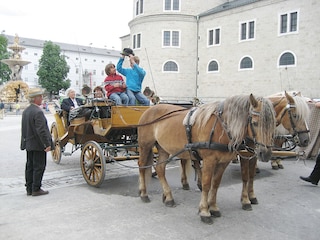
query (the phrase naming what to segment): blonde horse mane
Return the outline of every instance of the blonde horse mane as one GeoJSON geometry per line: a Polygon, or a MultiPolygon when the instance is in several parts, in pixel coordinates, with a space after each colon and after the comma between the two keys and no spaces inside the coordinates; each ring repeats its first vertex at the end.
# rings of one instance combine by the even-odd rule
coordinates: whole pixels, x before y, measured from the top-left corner
{"type": "MultiPolygon", "coordinates": [[[[224,125],[228,132],[231,138],[229,144],[229,149],[235,148],[241,144],[245,136],[247,129],[248,119],[250,108],[250,101],[248,95],[239,95],[228,98],[222,102],[216,102],[204,104],[197,108],[189,120],[190,125],[197,125],[198,129],[202,128],[208,121],[212,115],[218,115],[221,110],[222,118],[224,125]]],[[[275,123],[275,115],[271,101],[267,99],[263,98],[257,98],[257,100],[263,102],[263,107],[260,113],[261,124],[261,128],[259,130],[260,136],[264,136],[266,137],[260,141],[264,142],[268,142],[272,138],[273,132],[270,132],[269,129],[274,129],[275,123]]],[[[186,126],[188,115],[184,118],[183,124],[186,126]]]]}
{"type": "MultiPolygon", "coordinates": [[[[299,91],[287,91],[287,95],[288,93],[294,100],[296,106],[297,120],[298,121],[307,121],[309,117],[310,113],[310,109],[307,102],[310,102],[310,98],[309,98],[302,96],[301,92],[299,91]]],[[[270,97],[286,97],[285,94],[285,92],[280,92],[269,96],[270,97]]]]}

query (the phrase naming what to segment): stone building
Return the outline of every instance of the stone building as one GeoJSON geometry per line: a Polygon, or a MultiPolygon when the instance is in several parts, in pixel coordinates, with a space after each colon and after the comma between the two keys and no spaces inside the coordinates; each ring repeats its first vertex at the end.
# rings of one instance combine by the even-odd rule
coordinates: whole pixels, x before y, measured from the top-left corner
{"type": "Polygon", "coordinates": [[[144,84],[155,90],[157,95],[164,99],[175,99],[192,100],[195,96],[205,102],[222,99],[237,94],[247,94],[252,93],[263,96],[286,90],[296,90],[301,91],[303,95],[313,98],[319,98],[320,81],[320,50],[319,45],[320,29],[318,25],[320,21],[320,0],[236,0],[232,1],[224,0],[147,0],[133,0],[133,18],[129,23],[130,31],[128,35],[121,37],[123,47],[131,47],[141,60],[140,64],[147,72],[144,84]]]}
{"type": "MultiPolygon", "coordinates": [[[[71,87],[75,89],[80,94],[83,85],[88,85],[93,89],[94,87],[102,84],[106,75],[104,70],[106,65],[111,62],[116,63],[120,56],[120,51],[101,48],[97,48],[89,46],[84,46],[72,44],[52,42],[60,47],[61,51],[61,55],[64,55],[70,70],[67,78],[71,80],[71,87]]],[[[31,87],[38,86],[38,79],[37,72],[39,68],[39,61],[42,55],[43,51],[44,40],[25,38],[20,36],[20,44],[25,47],[21,57],[31,63],[23,67],[22,80],[27,83],[31,87]]],[[[14,36],[6,35],[9,45],[14,42],[14,36]]]]}

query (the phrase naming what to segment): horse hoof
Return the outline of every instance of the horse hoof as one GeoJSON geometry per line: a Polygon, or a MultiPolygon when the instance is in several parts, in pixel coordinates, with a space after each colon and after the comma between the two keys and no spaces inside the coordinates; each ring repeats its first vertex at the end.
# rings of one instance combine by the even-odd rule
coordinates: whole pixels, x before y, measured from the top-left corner
{"type": "Polygon", "coordinates": [[[273,171],[274,170],[278,170],[280,168],[277,166],[272,166],[273,171]]]}
{"type": "Polygon", "coordinates": [[[182,186],[183,190],[190,190],[190,188],[189,184],[183,184],[183,188],[182,186]]]}
{"type": "Polygon", "coordinates": [[[209,225],[213,224],[213,219],[210,217],[200,216],[202,222],[203,222],[209,225]]]}
{"type": "Polygon", "coordinates": [[[278,165],[279,170],[280,169],[284,169],[283,165],[278,165]]]}
{"type": "Polygon", "coordinates": [[[260,169],[258,168],[256,168],[256,173],[260,173],[260,169]]]}
{"type": "Polygon", "coordinates": [[[149,203],[150,201],[149,197],[147,196],[142,196],[140,197],[143,202],[145,203],[149,203]]]}
{"type": "Polygon", "coordinates": [[[170,200],[170,201],[165,202],[165,206],[168,207],[174,207],[175,205],[175,204],[174,200],[170,200]]]}
{"type": "Polygon", "coordinates": [[[201,192],[202,190],[202,185],[201,184],[197,184],[198,187],[201,192]]]}
{"type": "Polygon", "coordinates": [[[258,202],[257,198],[254,198],[250,199],[251,204],[258,204],[258,202]]]}
{"type": "Polygon", "coordinates": [[[220,211],[216,211],[210,210],[210,213],[212,217],[221,217],[221,212],[220,211]]]}
{"type": "Polygon", "coordinates": [[[168,201],[166,201],[166,198],[164,194],[162,197],[162,200],[165,205],[165,206],[170,207],[174,207],[175,205],[175,203],[173,199],[168,201]]]}
{"type": "Polygon", "coordinates": [[[252,208],[251,204],[243,204],[242,207],[243,210],[247,211],[251,211],[252,209],[252,208]]]}

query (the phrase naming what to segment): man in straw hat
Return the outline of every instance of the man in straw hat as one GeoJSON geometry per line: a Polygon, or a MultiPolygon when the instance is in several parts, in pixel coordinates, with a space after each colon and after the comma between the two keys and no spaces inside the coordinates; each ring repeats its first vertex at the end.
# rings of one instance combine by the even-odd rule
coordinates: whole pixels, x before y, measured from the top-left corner
{"type": "Polygon", "coordinates": [[[25,173],[26,184],[25,184],[28,197],[29,196],[39,196],[44,195],[49,193],[41,188],[43,175],[46,167],[47,157],[47,152],[53,150],[53,144],[51,135],[47,124],[47,120],[40,106],[42,102],[43,98],[43,90],[39,88],[33,88],[29,90],[29,96],[30,105],[24,110],[22,116],[21,139],[21,143],[20,150],[26,150],[27,155],[27,159],[25,173]]]}

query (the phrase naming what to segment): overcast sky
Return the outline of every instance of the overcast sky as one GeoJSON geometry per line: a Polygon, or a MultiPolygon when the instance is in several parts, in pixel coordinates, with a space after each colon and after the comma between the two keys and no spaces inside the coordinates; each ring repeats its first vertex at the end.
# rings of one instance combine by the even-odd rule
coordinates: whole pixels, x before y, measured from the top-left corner
{"type": "Polygon", "coordinates": [[[82,1],[60,0],[51,1],[45,0],[1,0],[0,5],[0,31],[5,34],[12,35],[18,34],[19,37],[23,37],[30,38],[75,44],[97,47],[105,47],[112,49],[121,50],[121,44],[120,37],[129,34],[128,22],[132,20],[133,4],[133,0],[98,0],[82,1]]]}

